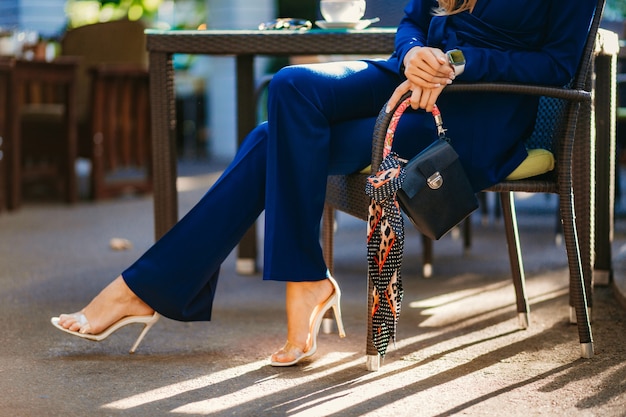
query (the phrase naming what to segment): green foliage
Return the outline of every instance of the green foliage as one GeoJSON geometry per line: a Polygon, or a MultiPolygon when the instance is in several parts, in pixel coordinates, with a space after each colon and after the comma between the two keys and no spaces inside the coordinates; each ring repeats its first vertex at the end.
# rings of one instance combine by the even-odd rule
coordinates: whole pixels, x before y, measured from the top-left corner
{"type": "Polygon", "coordinates": [[[152,19],[157,13],[162,0],[67,0],[65,8],[69,27],[76,27],[99,22],[124,19],[135,20],[141,19],[146,20],[152,19]]]}
{"type": "Polygon", "coordinates": [[[626,0],[607,0],[605,10],[605,17],[615,19],[613,20],[622,19],[626,17],[626,0]]]}

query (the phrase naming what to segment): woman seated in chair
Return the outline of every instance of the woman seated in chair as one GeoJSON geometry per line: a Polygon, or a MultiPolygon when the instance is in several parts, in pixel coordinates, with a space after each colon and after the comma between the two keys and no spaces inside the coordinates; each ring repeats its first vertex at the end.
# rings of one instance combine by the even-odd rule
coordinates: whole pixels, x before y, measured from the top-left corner
{"type": "Polygon", "coordinates": [[[445,119],[451,137],[455,138],[455,148],[476,192],[502,180],[527,157],[523,141],[533,129],[538,98],[518,95],[490,94],[439,95],[452,82],[507,82],[559,86],[567,85],[576,72],[596,4],[595,0],[568,1],[552,0],[410,0],[397,30],[395,52],[387,59],[291,66],[277,72],[269,87],[268,120],[250,132],[229,167],[196,206],[146,252],[79,312],[53,318],[51,322],[61,330],[86,339],[101,340],[125,324],[140,323],[145,327],[135,346],[160,315],[182,321],[209,321],[221,264],[264,209],[265,219],[263,279],[286,281],[287,343],[270,357],[272,366],[290,366],[315,353],[317,332],[324,313],[333,307],[341,336],[340,289],[327,271],[319,241],[320,221],[324,205],[327,175],[357,172],[370,163],[372,131],[377,115],[387,101],[389,107],[410,90],[413,110],[404,115],[397,129],[394,144],[396,153],[409,159],[436,139],[436,130],[430,112],[436,102],[445,119]]]}

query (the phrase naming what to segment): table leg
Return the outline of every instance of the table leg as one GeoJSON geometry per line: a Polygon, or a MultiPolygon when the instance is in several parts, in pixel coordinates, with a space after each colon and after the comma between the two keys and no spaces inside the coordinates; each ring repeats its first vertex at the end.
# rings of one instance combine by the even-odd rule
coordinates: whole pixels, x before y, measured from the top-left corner
{"type": "Polygon", "coordinates": [[[176,126],[174,80],[174,72],[172,60],[172,54],[157,52],[150,52],[150,91],[151,107],[152,151],[155,229],[155,239],[159,240],[178,220],[178,198],[176,186],[177,170],[176,151],[176,126]]]}
{"type": "MultiPolygon", "coordinates": [[[[255,58],[251,55],[241,55],[236,58],[237,117],[237,134],[238,144],[239,146],[245,137],[256,125],[254,71],[253,64],[255,58]]],[[[238,273],[247,275],[254,274],[257,270],[257,253],[256,230],[256,223],[246,233],[241,240],[238,247],[238,258],[236,264],[236,269],[238,273]]]]}
{"type": "Polygon", "coordinates": [[[612,279],[611,246],[613,240],[614,220],[616,161],[616,79],[617,57],[614,53],[609,55],[599,54],[595,60],[596,78],[595,83],[596,99],[595,104],[596,126],[596,206],[598,214],[595,219],[596,241],[596,254],[593,275],[594,285],[608,285],[612,279]]]}
{"type": "Polygon", "coordinates": [[[21,185],[22,181],[21,176],[21,146],[20,142],[21,134],[21,125],[20,121],[21,107],[23,101],[24,91],[24,87],[22,83],[18,83],[14,85],[14,89],[11,95],[11,107],[12,114],[7,142],[9,155],[8,158],[8,193],[7,204],[9,210],[16,210],[20,208],[21,204],[21,185]]]}
{"type": "Polygon", "coordinates": [[[67,127],[67,134],[66,153],[65,158],[69,162],[63,165],[67,167],[69,172],[65,172],[66,178],[66,202],[72,204],[77,202],[78,198],[78,188],[77,177],[74,171],[74,165],[73,161],[76,161],[78,153],[77,111],[76,92],[75,82],[71,82],[66,85],[66,98],[65,124],[67,127]]]}

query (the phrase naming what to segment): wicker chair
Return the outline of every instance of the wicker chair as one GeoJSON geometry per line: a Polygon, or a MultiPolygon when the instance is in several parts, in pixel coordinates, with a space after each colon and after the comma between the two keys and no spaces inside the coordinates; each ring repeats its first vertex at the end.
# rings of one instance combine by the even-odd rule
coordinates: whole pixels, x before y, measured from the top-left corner
{"type": "MultiPolygon", "coordinates": [[[[545,138],[550,140],[556,161],[555,169],[548,174],[499,183],[487,190],[499,193],[501,200],[516,300],[519,323],[522,328],[528,327],[529,319],[528,299],[525,293],[525,280],[520,248],[513,196],[513,192],[553,193],[559,196],[560,215],[563,226],[570,276],[570,321],[577,323],[582,357],[589,358],[593,356],[593,346],[589,316],[592,298],[593,208],[594,203],[591,173],[593,165],[592,139],[592,65],[597,32],[604,5],[604,0],[598,0],[595,14],[578,71],[569,88],[553,88],[541,86],[487,83],[483,84],[453,84],[445,89],[445,94],[460,94],[464,92],[499,92],[541,96],[538,119],[533,138],[545,138]]],[[[339,210],[365,220],[370,202],[364,191],[367,173],[342,176],[329,176],[323,225],[323,238],[324,254],[331,270],[332,264],[334,210],[339,210]]],[[[392,114],[381,110],[373,135],[372,167],[378,167],[381,161],[384,135],[392,114]]],[[[378,370],[380,358],[372,342],[372,324],[371,319],[372,297],[368,297],[368,328],[366,352],[368,370],[378,370]]],[[[372,295],[373,287],[369,281],[367,293],[372,295]]]]}

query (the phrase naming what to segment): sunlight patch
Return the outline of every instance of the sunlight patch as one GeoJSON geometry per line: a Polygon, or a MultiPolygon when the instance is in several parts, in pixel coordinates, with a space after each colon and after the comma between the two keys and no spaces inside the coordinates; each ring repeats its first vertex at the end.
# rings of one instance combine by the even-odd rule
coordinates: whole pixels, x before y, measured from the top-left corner
{"type": "MultiPolygon", "coordinates": [[[[286,389],[311,383],[311,381],[326,378],[330,375],[341,372],[346,369],[363,366],[363,357],[356,352],[345,352],[339,353],[334,353],[317,357],[310,365],[303,368],[300,377],[289,377],[287,386],[283,386],[277,382],[275,378],[271,381],[271,386],[264,386],[267,379],[253,385],[228,394],[187,404],[172,410],[172,413],[177,413],[199,415],[208,415],[229,410],[268,396],[286,389]],[[344,362],[348,357],[359,356],[355,360],[344,362]]],[[[335,411],[339,410],[346,406],[343,401],[335,411]]],[[[277,404],[275,408],[284,406],[289,403],[277,404]]],[[[301,403],[302,398],[298,398],[298,403],[301,403]]],[[[276,378],[280,378],[280,374],[276,374],[276,378]]]]}
{"type": "Polygon", "coordinates": [[[221,174],[221,172],[209,174],[194,176],[182,177],[178,177],[176,181],[176,186],[178,191],[189,191],[197,189],[207,189],[218,179],[221,174]]]}
{"type": "Polygon", "coordinates": [[[409,302],[408,304],[409,308],[422,309],[427,309],[434,308],[449,304],[472,297],[484,294],[485,292],[499,290],[504,286],[508,286],[511,284],[507,282],[506,284],[496,283],[488,285],[484,285],[479,288],[466,289],[458,291],[447,293],[422,300],[409,302]]]}
{"type": "Polygon", "coordinates": [[[105,408],[123,410],[129,409],[176,396],[186,392],[196,390],[231,379],[235,376],[254,371],[267,365],[267,360],[263,360],[232,368],[230,368],[207,375],[178,383],[169,385],[123,399],[106,404],[101,407],[105,408]]]}

